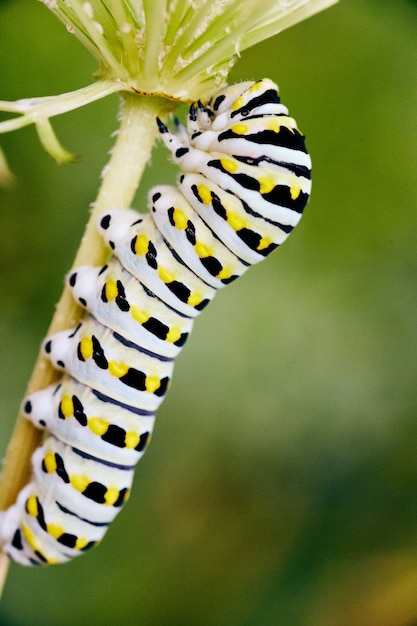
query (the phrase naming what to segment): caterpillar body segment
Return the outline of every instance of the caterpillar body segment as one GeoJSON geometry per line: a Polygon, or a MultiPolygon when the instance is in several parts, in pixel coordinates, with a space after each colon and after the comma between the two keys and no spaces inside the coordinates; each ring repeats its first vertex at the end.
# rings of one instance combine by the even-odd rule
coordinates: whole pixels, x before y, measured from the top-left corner
{"type": "Polygon", "coordinates": [[[134,466],[144,453],[151,437],[155,419],[154,411],[150,411],[143,408],[137,409],[83,384],[68,376],[64,376],[61,381],[31,395],[23,404],[23,414],[38,428],[43,429],[61,442],[86,454],[94,453],[96,457],[110,464],[134,466]]]}
{"type": "Polygon", "coordinates": [[[87,309],[100,323],[149,351],[168,358],[173,358],[180,352],[190,333],[193,325],[193,319],[171,309],[154,294],[122,267],[114,257],[106,266],[99,268],[85,266],[70,275],[68,282],[75,299],[87,309]]]}
{"type": "Polygon", "coordinates": [[[63,370],[80,382],[120,402],[124,402],[130,406],[153,412],[158,408],[167,390],[174,365],[173,359],[150,352],[100,324],[92,316],[87,316],[74,330],[60,332],[48,338],[44,346],[44,351],[55,367],[63,370]]]}
{"type": "Polygon", "coordinates": [[[172,250],[157,229],[151,215],[147,215],[138,221],[136,212],[115,210],[103,216],[100,221],[99,230],[125,269],[141,282],[159,298],[169,306],[183,315],[194,317],[203,309],[214,296],[215,289],[206,284],[180,261],[181,257],[172,250]]]}

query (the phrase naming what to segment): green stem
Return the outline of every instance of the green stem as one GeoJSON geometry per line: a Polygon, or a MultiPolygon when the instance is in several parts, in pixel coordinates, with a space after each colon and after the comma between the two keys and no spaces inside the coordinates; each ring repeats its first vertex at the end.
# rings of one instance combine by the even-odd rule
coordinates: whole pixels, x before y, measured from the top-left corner
{"type": "MultiPolygon", "coordinates": [[[[164,115],[172,106],[169,101],[162,98],[144,97],[126,93],[120,127],[110,160],[102,175],[102,183],[78,251],[73,264],[73,269],[82,265],[102,265],[108,258],[109,252],[98,233],[96,226],[98,216],[110,208],[128,208],[131,204],[145,167],[149,159],[157,131],[155,119],[156,115],[164,115]]],[[[39,444],[43,434],[21,415],[19,415],[7,452],[0,487],[0,510],[4,510],[14,503],[19,492],[30,478],[31,468],[30,460],[33,452],[39,444]]],[[[82,315],[82,310],[74,301],[69,290],[65,287],[48,331],[48,335],[73,326],[82,315]]],[[[28,386],[27,394],[46,387],[57,379],[58,375],[47,359],[41,354],[38,359],[28,386]]],[[[0,554],[0,595],[7,571],[7,560],[4,554],[0,554]]]]}
{"type": "Polygon", "coordinates": [[[115,92],[123,90],[123,83],[115,81],[99,80],[91,84],[78,90],[54,96],[21,99],[14,102],[4,101],[0,101],[0,111],[22,114],[18,117],[6,120],[0,123],[0,133],[4,133],[12,131],[34,123],[39,119],[47,119],[73,110],[105,97],[115,92]]]}

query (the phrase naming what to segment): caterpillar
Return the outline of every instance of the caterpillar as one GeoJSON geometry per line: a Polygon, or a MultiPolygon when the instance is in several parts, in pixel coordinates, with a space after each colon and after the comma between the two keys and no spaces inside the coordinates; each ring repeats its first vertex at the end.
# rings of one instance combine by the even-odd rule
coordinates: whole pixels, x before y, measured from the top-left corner
{"type": "Polygon", "coordinates": [[[23,565],[41,565],[65,562],[97,545],[129,496],[134,469],[150,441],[155,415],[169,387],[175,358],[185,344],[195,319],[216,293],[270,253],[284,241],[300,219],[311,190],[311,162],[303,136],[279,99],[277,86],[270,79],[238,83],[213,96],[205,105],[201,101],[190,105],[186,128],[177,122],[173,132],[158,118],[159,134],[181,171],[177,187],[160,185],[149,190],[149,213],[140,214],[133,210],[112,210],[101,216],[97,227],[113,254],[105,267],[79,267],[66,279],[76,301],[87,311],[76,327],[46,338],[42,349],[63,377],[58,382],[24,399],[23,414],[45,433],[42,443],[32,456],[32,480],[20,493],[15,504],[0,514],[0,546],[12,559],[23,565]]]}

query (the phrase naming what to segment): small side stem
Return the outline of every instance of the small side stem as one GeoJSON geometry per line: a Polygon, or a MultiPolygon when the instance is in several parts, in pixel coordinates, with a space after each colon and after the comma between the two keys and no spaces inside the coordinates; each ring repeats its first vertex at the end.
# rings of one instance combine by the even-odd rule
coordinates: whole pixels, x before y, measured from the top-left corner
{"type": "MultiPolygon", "coordinates": [[[[73,264],[73,269],[82,265],[101,265],[108,259],[109,253],[97,231],[96,224],[98,216],[110,208],[126,208],[130,206],[151,152],[157,131],[155,116],[162,115],[173,106],[164,98],[144,97],[126,93],[124,99],[121,123],[109,163],[105,168],[102,175],[102,182],[80,245],[73,264]]],[[[7,450],[0,486],[0,510],[4,510],[14,503],[19,492],[29,479],[31,471],[31,456],[41,440],[42,433],[20,414],[7,450]]],[[[52,334],[73,326],[82,315],[82,310],[74,301],[69,290],[65,288],[58,304],[47,334],[52,334]]],[[[53,383],[60,375],[41,353],[36,363],[26,394],[32,393],[53,383]]],[[[7,557],[0,551],[0,596],[7,572],[7,557]]]]}
{"type": "Polygon", "coordinates": [[[20,117],[11,118],[0,123],[0,133],[4,133],[12,131],[34,123],[39,119],[48,119],[71,111],[103,98],[115,92],[124,90],[122,83],[114,81],[98,80],[86,87],[73,91],[55,96],[50,96],[34,98],[26,98],[15,101],[0,101],[0,111],[15,113],[20,115],[20,117]]]}

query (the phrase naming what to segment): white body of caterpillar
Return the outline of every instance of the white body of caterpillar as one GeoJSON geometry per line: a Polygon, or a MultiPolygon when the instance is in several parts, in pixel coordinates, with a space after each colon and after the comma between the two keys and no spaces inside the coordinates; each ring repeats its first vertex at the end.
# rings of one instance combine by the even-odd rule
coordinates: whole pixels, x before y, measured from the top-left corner
{"type": "Polygon", "coordinates": [[[156,186],[149,193],[150,213],[144,216],[132,210],[108,212],[100,218],[99,230],[115,255],[105,267],[80,267],[67,279],[75,298],[88,312],[77,327],[46,339],[43,349],[57,369],[64,371],[61,381],[26,398],[23,412],[36,426],[45,429],[44,441],[32,457],[32,481],[21,491],[15,504],[0,515],[0,546],[14,560],[27,566],[65,562],[100,542],[108,526],[128,497],[135,465],[144,452],[152,430],[155,413],[163,399],[171,379],[174,359],[184,344],[197,315],[213,297],[217,289],[228,284],[282,243],[298,222],[311,190],[311,163],[302,135],[280,100],[275,83],[267,79],[256,82],[239,83],[214,96],[208,103],[191,105],[186,128],[178,124],[174,134],[158,120],[161,136],[182,171],[178,187],[156,186]]]}

